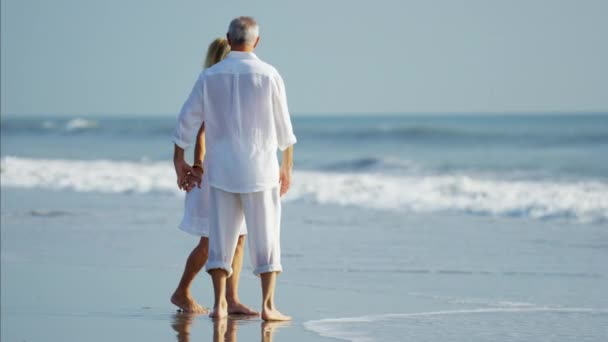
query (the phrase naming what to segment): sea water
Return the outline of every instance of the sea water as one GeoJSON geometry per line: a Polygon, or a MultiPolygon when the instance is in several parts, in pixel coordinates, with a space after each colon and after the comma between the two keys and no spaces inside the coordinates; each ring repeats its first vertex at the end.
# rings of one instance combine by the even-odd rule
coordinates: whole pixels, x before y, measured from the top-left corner
{"type": "MultiPolygon", "coordinates": [[[[284,307],[293,314],[303,333],[287,340],[308,340],[332,338],[355,341],[449,340],[538,341],[604,341],[608,332],[608,176],[608,114],[517,115],[366,115],[295,116],[293,122],[296,135],[294,181],[285,201],[283,237],[285,274],[281,277],[284,307]]],[[[150,252],[145,260],[134,252],[138,235],[144,232],[151,245],[160,244],[179,233],[174,228],[179,219],[183,196],[174,184],[171,135],[176,119],[170,116],[80,117],[47,116],[22,118],[4,117],[1,122],[2,244],[3,288],[2,311],[12,325],[20,323],[17,307],[33,306],[18,289],[40,269],[32,267],[31,274],[14,267],[41,258],[63,267],[73,267],[74,257],[97,270],[122,263],[131,267],[170,267],[178,274],[188,247],[168,246],[171,251],[185,250],[171,262],[150,252]],[[122,227],[129,239],[119,239],[102,223],[82,224],[94,216],[122,227]],[[32,247],[32,240],[45,238],[64,247],[32,247]],[[58,228],[60,235],[32,225],[42,222],[58,228]],[[104,244],[87,240],[85,231],[104,237],[104,244]],[[97,250],[100,256],[88,256],[86,250],[97,250]]]]}
{"type": "MultiPolygon", "coordinates": [[[[449,211],[483,215],[530,217],[542,219],[559,218],[584,222],[604,222],[608,217],[608,117],[601,115],[499,115],[367,116],[328,116],[296,117],[293,122],[299,142],[296,146],[296,179],[288,200],[297,200],[403,211],[449,211]]],[[[113,192],[176,192],[171,171],[171,134],[175,119],[168,117],[133,117],[129,118],[53,118],[3,119],[2,124],[2,180],[4,186],[38,187],[82,191],[113,192]]]]}

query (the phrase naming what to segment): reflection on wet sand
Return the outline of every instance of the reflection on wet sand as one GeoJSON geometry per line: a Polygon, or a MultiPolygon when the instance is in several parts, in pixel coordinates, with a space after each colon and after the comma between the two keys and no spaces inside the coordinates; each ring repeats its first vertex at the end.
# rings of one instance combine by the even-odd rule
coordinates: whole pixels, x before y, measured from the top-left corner
{"type": "Polygon", "coordinates": [[[276,322],[262,322],[261,327],[261,338],[262,342],[272,342],[274,333],[278,328],[285,327],[290,325],[290,321],[278,321],[276,322]]]}
{"type": "MultiPolygon", "coordinates": [[[[237,331],[239,325],[252,324],[259,322],[260,320],[243,317],[236,317],[232,316],[227,318],[217,320],[213,320],[213,342],[237,342],[237,331]]],[[[192,324],[197,317],[197,314],[180,313],[176,313],[173,318],[171,326],[176,332],[177,342],[190,342],[190,329],[192,324]]],[[[261,322],[261,341],[266,342],[272,342],[274,333],[279,328],[289,326],[291,322],[261,322]]]]}
{"type": "Polygon", "coordinates": [[[177,342],[189,342],[190,328],[194,319],[197,315],[185,313],[176,313],[173,318],[171,326],[177,333],[177,342]]]}

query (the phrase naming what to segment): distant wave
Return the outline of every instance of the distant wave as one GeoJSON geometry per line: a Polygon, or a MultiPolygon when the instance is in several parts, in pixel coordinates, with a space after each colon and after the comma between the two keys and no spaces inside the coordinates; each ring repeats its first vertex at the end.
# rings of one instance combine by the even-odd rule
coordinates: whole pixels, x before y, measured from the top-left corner
{"type": "MultiPolygon", "coordinates": [[[[483,143],[516,145],[551,146],[598,144],[608,144],[608,133],[600,128],[606,124],[599,120],[598,128],[590,129],[586,126],[581,129],[570,130],[564,129],[543,129],[545,125],[535,126],[531,129],[523,129],[518,126],[501,126],[499,122],[488,120],[486,126],[462,126],[454,125],[453,117],[447,124],[441,121],[416,121],[412,119],[404,121],[388,122],[378,120],[351,125],[338,124],[330,120],[325,126],[322,122],[312,124],[294,119],[296,134],[304,141],[380,142],[420,143],[427,144],[476,144],[483,143]]],[[[90,134],[110,135],[120,137],[169,137],[175,128],[174,116],[151,118],[108,118],[86,119],[81,117],[71,118],[21,119],[5,119],[0,122],[2,134],[70,135],[76,133],[86,132],[90,134]]]]}
{"type": "Polygon", "coordinates": [[[319,138],[335,140],[371,140],[375,141],[379,140],[409,142],[421,141],[426,143],[431,142],[444,143],[448,142],[459,143],[481,143],[485,142],[551,145],[601,143],[608,143],[608,135],[604,132],[562,132],[536,131],[528,132],[503,130],[499,131],[483,130],[435,126],[398,126],[374,126],[370,127],[333,130],[316,129],[306,133],[319,138]]]}
{"type": "Polygon", "coordinates": [[[78,118],[70,120],[64,126],[66,131],[72,132],[76,131],[89,129],[98,127],[99,125],[98,121],[78,118]]]}
{"type": "Polygon", "coordinates": [[[445,128],[430,126],[390,126],[382,126],[364,127],[364,129],[346,129],[329,131],[317,130],[316,133],[322,136],[336,136],[349,137],[355,139],[374,139],[378,138],[407,139],[447,137],[485,137],[489,136],[487,133],[461,130],[450,128],[445,128]]]}
{"type": "Polygon", "coordinates": [[[92,131],[99,130],[101,126],[99,121],[91,119],[77,118],[71,118],[73,119],[54,120],[50,119],[42,120],[7,120],[2,122],[2,134],[37,134],[41,135],[62,133],[67,134],[76,133],[86,131],[92,131]]]}
{"type": "Polygon", "coordinates": [[[369,172],[376,171],[386,172],[393,171],[407,171],[418,172],[422,169],[420,165],[412,161],[404,160],[393,158],[385,158],[368,157],[362,158],[351,160],[338,161],[324,166],[321,169],[329,171],[365,171],[369,172]]]}
{"type": "MultiPolygon", "coordinates": [[[[422,172],[399,176],[364,172],[356,173],[312,171],[297,171],[287,200],[299,200],[322,204],[331,204],[388,210],[405,210],[417,212],[430,212],[447,211],[473,214],[544,219],[563,219],[584,222],[608,222],[608,184],[598,181],[576,181],[562,182],[546,180],[510,180],[498,177],[484,177],[472,175],[436,174],[422,172]]],[[[1,161],[1,186],[28,188],[66,189],[83,192],[130,193],[147,193],[151,192],[180,193],[175,184],[174,173],[171,163],[145,161],[139,162],[99,160],[95,161],[30,159],[17,157],[4,157],[1,161]]]]}
{"type": "Polygon", "coordinates": [[[55,210],[32,210],[28,212],[28,215],[34,217],[42,217],[49,218],[56,217],[69,216],[74,214],[72,213],[67,211],[55,210]]]}

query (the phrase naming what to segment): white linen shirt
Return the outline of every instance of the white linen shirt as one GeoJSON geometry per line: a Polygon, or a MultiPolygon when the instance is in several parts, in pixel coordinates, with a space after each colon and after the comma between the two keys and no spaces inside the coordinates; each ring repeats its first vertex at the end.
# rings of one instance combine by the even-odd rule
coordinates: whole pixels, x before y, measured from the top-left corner
{"type": "Polygon", "coordinates": [[[238,193],[256,192],[274,188],[279,185],[279,168],[277,156],[277,148],[283,150],[297,142],[292,129],[283,80],[275,68],[259,59],[254,53],[231,51],[225,59],[202,72],[195,83],[191,93],[181,109],[172,142],[184,149],[191,145],[203,121],[205,125],[205,143],[206,147],[205,164],[210,186],[229,192],[238,193]]]}

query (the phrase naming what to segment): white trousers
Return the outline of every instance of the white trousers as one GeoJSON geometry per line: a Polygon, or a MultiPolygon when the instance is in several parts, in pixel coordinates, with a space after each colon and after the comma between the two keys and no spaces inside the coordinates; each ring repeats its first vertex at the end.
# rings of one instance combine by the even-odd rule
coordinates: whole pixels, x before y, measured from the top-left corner
{"type": "Polygon", "coordinates": [[[251,193],[233,193],[224,191],[217,188],[211,187],[210,192],[209,233],[209,248],[208,259],[206,267],[207,271],[215,269],[223,269],[232,274],[232,262],[238,239],[240,229],[244,220],[247,226],[249,250],[255,275],[268,272],[281,271],[280,229],[281,209],[279,187],[263,191],[251,193]]]}

